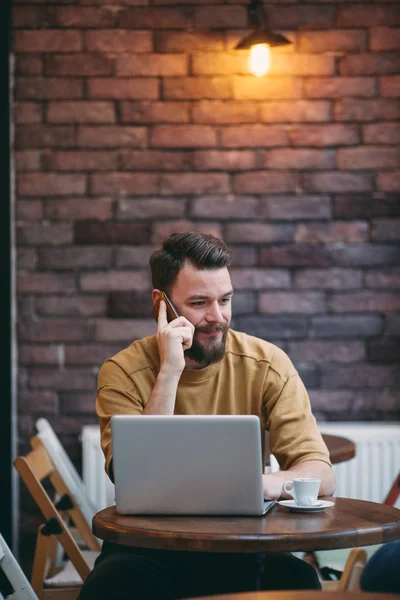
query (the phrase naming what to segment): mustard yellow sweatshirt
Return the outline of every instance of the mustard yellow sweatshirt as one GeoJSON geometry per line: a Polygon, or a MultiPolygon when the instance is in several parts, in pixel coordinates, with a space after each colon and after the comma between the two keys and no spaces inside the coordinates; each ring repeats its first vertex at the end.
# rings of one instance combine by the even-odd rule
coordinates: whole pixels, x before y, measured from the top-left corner
{"type": "MultiPolygon", "coordinates": [[[[274,454],[282,471],[305,460],[320,460],[331,465],[328,451],[312,414],[308,395],[299,375],[287,355],[275,345],[244,333],[228,330],[225,356],[220,362],[198,370],[184,370],[179,381],[174,414],[253,414],[260,418],[263,441],[265,431],[269,432],[270,451],[274,454]]],[[[160,366],[156,336],[151,336],[135,342],[104,362],[99,372],[96,407],[100,423],[102,448],[106,459],[105,468],[109,472],[112,453],[110,419],[115,414],[141,414],[152,391],[160,366]]]]}

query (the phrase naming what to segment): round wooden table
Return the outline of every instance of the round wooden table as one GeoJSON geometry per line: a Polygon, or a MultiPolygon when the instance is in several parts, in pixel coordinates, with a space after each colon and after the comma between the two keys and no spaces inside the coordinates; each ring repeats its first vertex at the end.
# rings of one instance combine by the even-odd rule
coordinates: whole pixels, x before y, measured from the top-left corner
{"type": "Polygon", "coordinates": [[[286,590],[284,591],[265,591],[234,594],[225,594],[216,596],[198,597],[195,600],[399,600],[399,595],[395,594],[363,592],[333,591],[295,590],[286,590]]]}
{"type": "Polygon", "coordinates": [[[354,457],[356,452],[355,445],[352,441],[346,438],[339,436],[328,434],[321,434],[324,440],[330,453],[330,457],[332,464],[335,464],[349,460],[354,457]]]}
{"type": "Polygon", "coordinates": [[[248,517],[122,516],[117,514],[115,507],[109,507],[97,513],[93,519],[93,532],[98,538],[118,544],[148,548],[192,551],[253,553],[260,552],[285,552],[308,551],[365,546],[383,543],[400,538],[400,510],[391,506],[366,501],[342,498],[325,498],[334,501],[335,505],[321,512],[308,514],[294,513],[277,503],[264,517],[248,517]]]}

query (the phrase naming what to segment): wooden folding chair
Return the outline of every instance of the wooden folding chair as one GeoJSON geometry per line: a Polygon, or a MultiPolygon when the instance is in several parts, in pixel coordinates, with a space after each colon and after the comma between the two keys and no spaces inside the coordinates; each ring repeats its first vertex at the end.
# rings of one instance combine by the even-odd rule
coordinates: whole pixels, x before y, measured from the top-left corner
{"type": "MultiPolygon", "coordinates": [[[[337,584],[336,588],[332,588],[338,591],[361,591],[359,583],[361,575],[367,561],[367,554],[365,550],[361,548],[353,548],[350,553],[345,564],[344,570],[337,584]]],[[[323,589],[329,589],[329,586],[322,584],[323,589]]],[[[324,582],[328,584],[333,582],[324,582]]]]}
{"type": "Polygon", "coordinates": [[[70,488],[70,479],[66,480],[64,476],[53,459],[52,459],[44,442],[39,436],[33,436],[30,441],[32,449],[42,448],[43,452],[47,455],[53,466],[54,470],[49,478],[55,490],[57,501],[55,505],[58,510],[63,512],[73,523],[77,532],[77,541],[82,540],[84,546],[90,550],[99,552],[101,548],[101,542],[92,534],[91,523],[92,519],[95,513],[94,509],[88,512],[89,504],[85,504],[85,500],[77,487],[70,488]]]}
{"type": "Polygon", "coordinates": [[[40,418],[35,422],[37,433],[35,437],[40,439],[54,465],[63,479],[75,501],[76,505],[78,505],[90,528],[93,516],[97,511],[89,497],[84,483],[48,420],[44,418],[40,418]]]}
{"type": "MultiPolygon", "coordinates": [[[[11,594],[7,595],[7,600],[39,600],[35,592],[6,542],[0,533],[0,567],[13,590],[14,590],[11,594]]],[[[0,591],[0,600],[5,600],[2,594],[0,591]]]]}
{"type": "MultiPolygon", "coordinates": [[[[318,552],[315,553],[311,552],[305,554],[305,560],[314,566],[320,578],[323,591],[349,591],[361,591],[359,584],[361,574],[366,564],[368,557],[367,552],[361,548],[353,548],[350,552],[345,563],[344,568],[342,572],[337,572],[338,576],[339,576],[337,580],[327,580],[323,578],[324,570],[325,568],[320,566],[318,562],[318,552]]],[[[334,569],[329,570],[336,572],[334,569]]]]}
{"type": "Polygon", "coordinates": [[[32,437],[31,442],[33,450],[24,456],[18,456],[14,461],[14,465],[47,522],[39,528],[31,579],[32,586],[40,600],[52,600],[56,598],[64,600],[72,600],[77,597],[81,583],[87,577],[100,550],[100,545],[88,525],[80,509],[75,503],[72,494],[49,457],[40,439],[32,437]],[[65,517],[72,521],[90,550],[84,553],[79,547],[68,527],[65,517]],[[69,560],[60,567],[55,563],[56,544],[58,540],[69,560]],[[54,504],[44,487],[42,482],[48,479],[60,500],[54,504]],[[66,579],[67,574],[71,575],[66,579]]]}

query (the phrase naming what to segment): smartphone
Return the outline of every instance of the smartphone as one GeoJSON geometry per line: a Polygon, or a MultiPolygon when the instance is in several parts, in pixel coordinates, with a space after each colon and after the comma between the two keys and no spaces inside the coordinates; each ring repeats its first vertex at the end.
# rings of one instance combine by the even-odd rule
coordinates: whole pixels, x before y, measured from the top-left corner
{"type": "Polygon", "coordinates": [[[168,297],[163,291],[160,295],[154,304],[152,309],[152,313],[156,321],[158,322],[159,304],[162,299],[166,304],[167,310],[167,318],[168,322],[172,321],[179,316],[177,312],[172,303],[168,297]]]}

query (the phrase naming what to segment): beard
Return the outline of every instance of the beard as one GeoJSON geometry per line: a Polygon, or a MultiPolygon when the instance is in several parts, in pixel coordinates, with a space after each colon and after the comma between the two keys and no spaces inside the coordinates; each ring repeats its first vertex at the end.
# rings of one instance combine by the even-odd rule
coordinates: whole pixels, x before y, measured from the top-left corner
{"type": "Polygon", "coordinates": [[[195,331],[191,348],[185,351],[185,356],[205,366],[207,366],[221,361],[225,354],[226,339],[229,327],[227,323],[223,322],[218,324],[202,326],[195,329],[195,331]],[[197,332],[212,333],[222,332],[222,337],[218,340],[212,338],[205,343],[199,341],[196,336],[197,332]]]}

